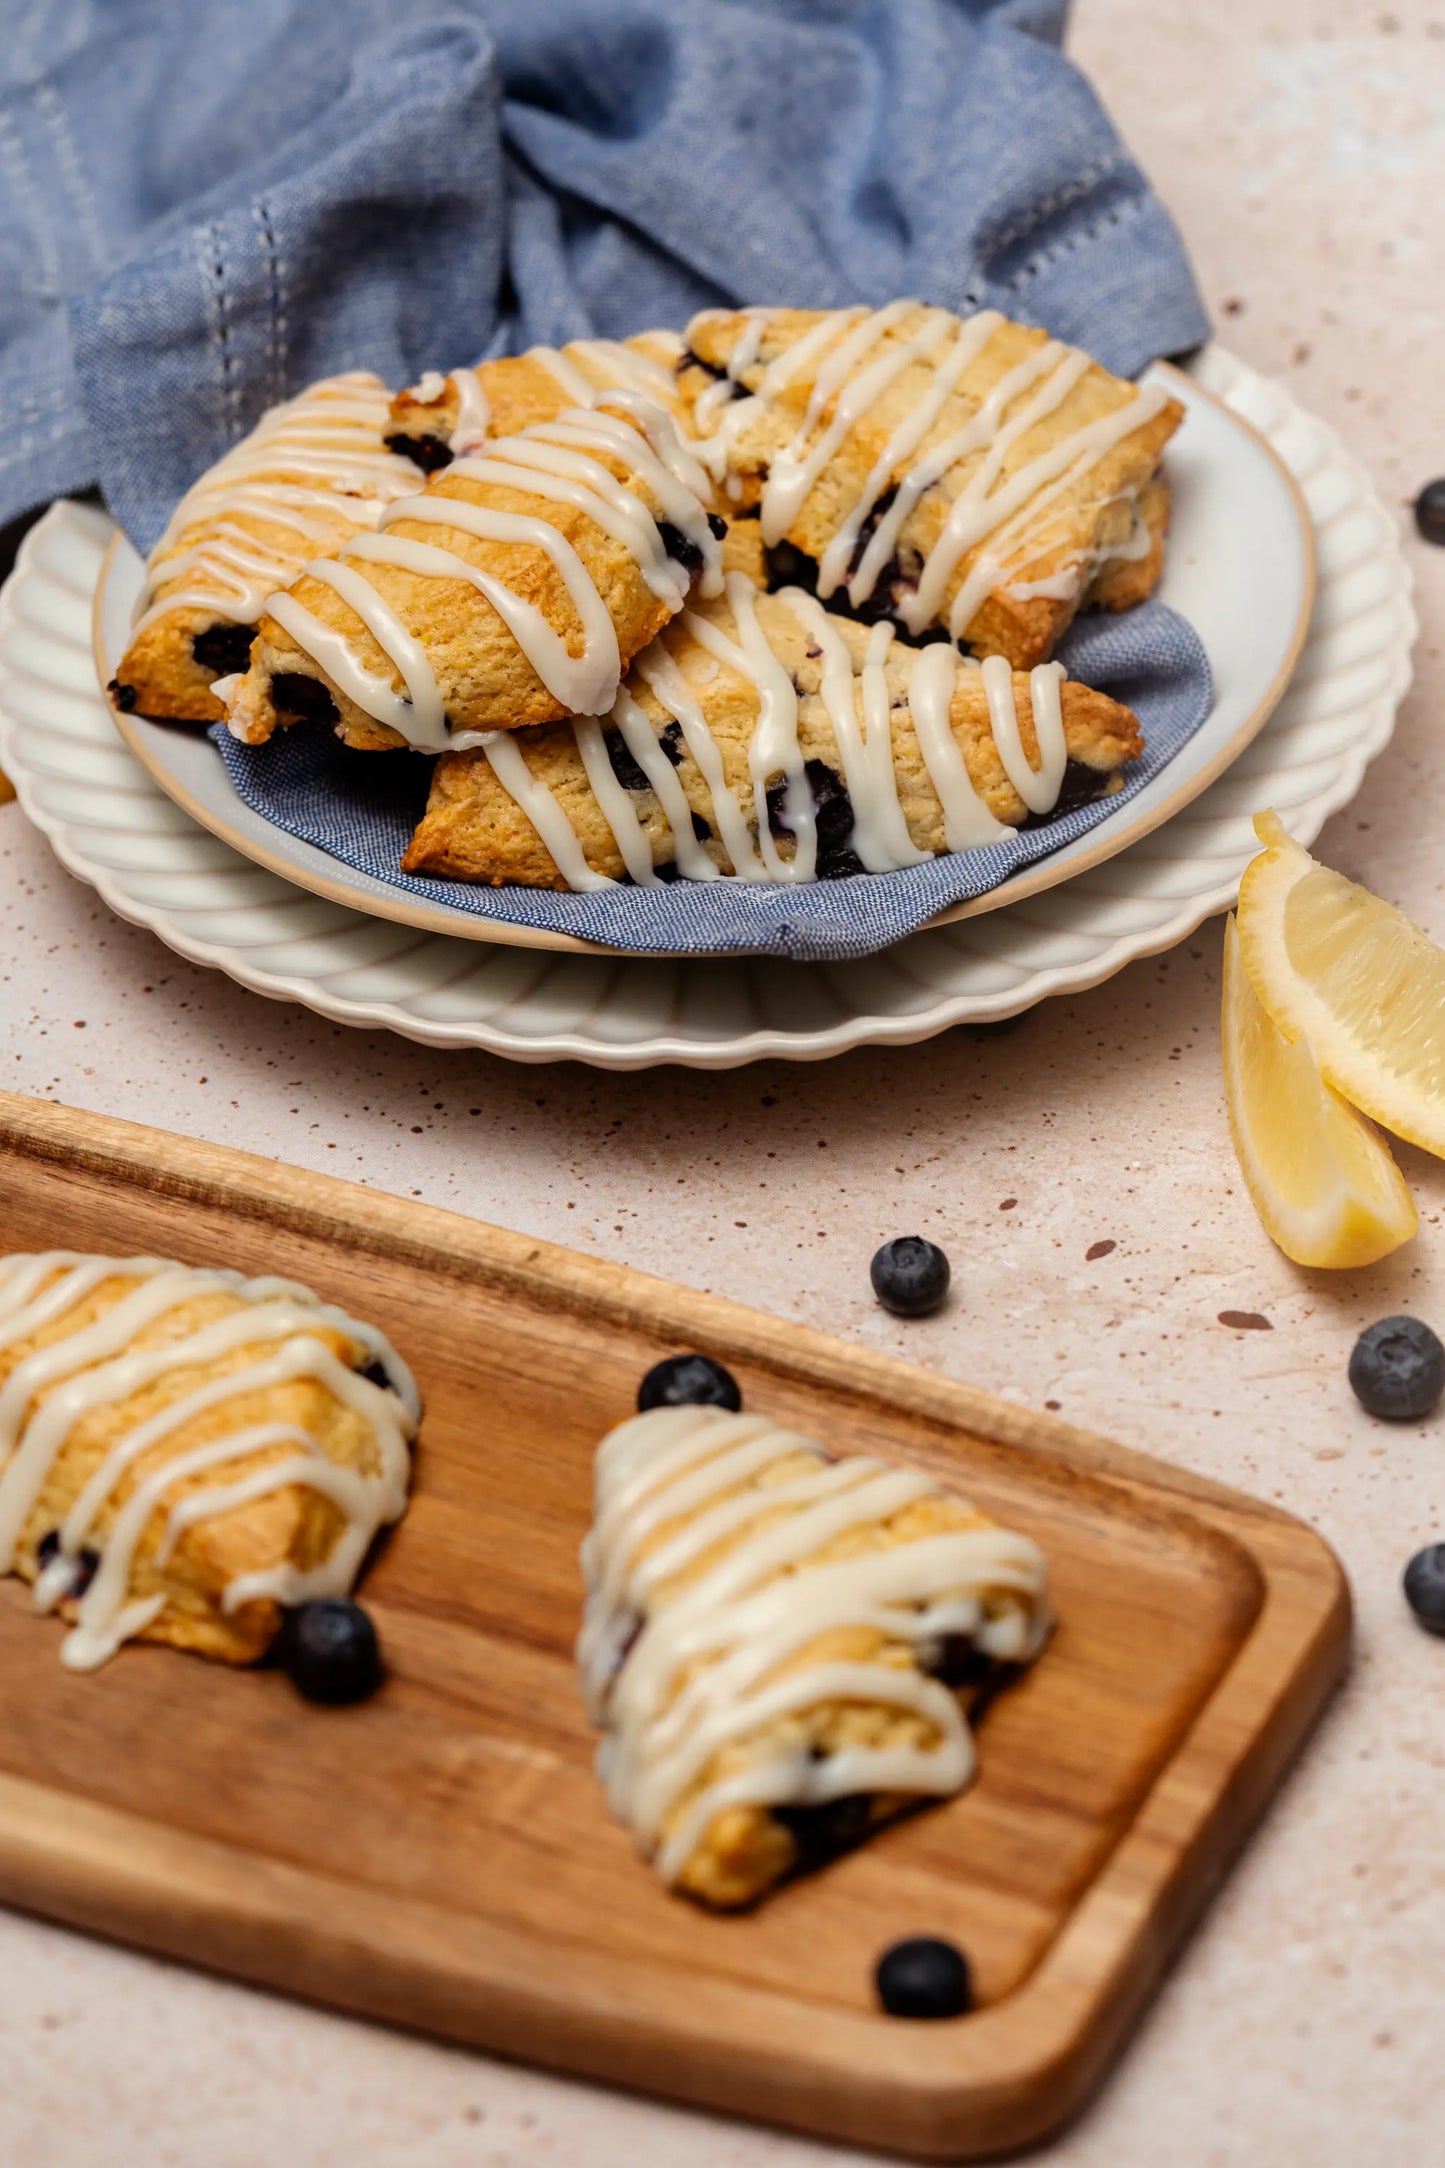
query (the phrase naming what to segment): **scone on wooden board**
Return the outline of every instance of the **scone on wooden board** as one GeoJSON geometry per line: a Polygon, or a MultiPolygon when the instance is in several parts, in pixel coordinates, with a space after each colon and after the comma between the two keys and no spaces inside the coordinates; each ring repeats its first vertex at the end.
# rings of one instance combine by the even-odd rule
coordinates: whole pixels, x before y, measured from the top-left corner
{"type": "Polygon", "coordinates": [[[595,1521],[582,1551],[588,1598],[577,1651],[590,1715],[605,1733],[598,1763],[612,1803],[666,1883],[721,1909],[749,1904],[790,1873],[833,1857],[906,1808],[962,1790],[976,1766],[963,1704],[1002,1667],[1030,1662],[1050,1629],[1044,1560],[1036,1544],[951,1497],[927,1474],[860,1455],[836,1460],[816,1441],[750,1415],[692,1406],[655,1408],[614,1428],[597,1451],[595,1521]]]}
{"type": "Polygon", "coordinates": [[[33,1583],[36,1607],[71,1621],[61,1654],[68,1667],[91,1670],[134,1637],[245,1664],[266,1652],[286,1606],[349,1591],[376,1532],[404,1513],[420,1402],[409,1370],[382,1335],[292,1281],[193,1268],[147,1257],[121,1259],[57,1251],[0,1258],[0,1568],[33,1583]]]}
{"type": "Polygon", "coordinates": [[[694,586],[705,596],[719,587],[722,521],[705,509],[711,486],[660,407],[625,393],[619,405],[571,409],[453,461],[420,493],[386,508],[376,533],[358,537],[330,563],[308,566],[284,594],[270,597],[246,674],[223,687],[230,729],[245,742],[263,743],[280,724],[322,720],[358,749],[458,750],[487,733],[609,708],[629,661],[681,607],[694,586]]]}
{"type": "MultiPolygon", "coordinates": [[[[1157,384],[1139,387],[1111,375],[1083,352],[988,309],[967,318],[900,300],[880,309],[708,311],[691,322],[680,382],[691,391],[698,449],[733,504],[758,505],[773,581],[812,585],[822,599],[871,619],[887,615],[915,637],[937,626],[981,654],[998,653],[1022,669],[1048,658],[1093,583],[1132,563],[1156,567],[1163,512],[1158,496],[1142,500],[1184,409],[1157,384]]],[[[1132,600],[1147,591],[1140,573],[1112,589],[1132,600]]]]}
{"type": "Polygon", "coordinates": [[[942,641],[919,648],[896,641],[888,624],[868,628],[832,615],[801,589],[765,596],[734,572],[719,600],[686,609],[636,661],[610,713],[504,737],[437,762],[426,812],[403,859],[404,870],[472,881],[582,890],[625,879],[641,884],[673,879],[807,880],[902,868],[949,849],[966,849],[1114,790],[1144,745],[1133,712],[1107,696],[1066,679],[1057,663],[1015,673],[1000,657],[972,664],[942,641]]]}
{"type": "Polygon", "coordinates": [[[356,535],[375,529],[385,505],[422,487],[421,470],[383,444],[391,395],[378,376],[355,372],[320,381],[272,411],[188,490],[149,557],[140,613],[109,693],[117,707],[149,716],[209,723],[223,719],[225,706],[212,684],[246,668],[258,620],[270,593],[286,586],[307,561],[330,558],[356,535]]]}
{"type": "Polygon", "coordinates": [[[432,372],[393,398],[387,426],[387,442],[429,473],[488,439],[516,434],[534,423],[555,420],[567,409],[594,405],[603,392],[631,392],[665,408],[679,427],[690,426],[691,403],[675,380],[683,342],[676,332],[650,331],[619,341],[599,338],[571,341],[559,349],[537,345],[520,354],[442,373],[432,372]]]}

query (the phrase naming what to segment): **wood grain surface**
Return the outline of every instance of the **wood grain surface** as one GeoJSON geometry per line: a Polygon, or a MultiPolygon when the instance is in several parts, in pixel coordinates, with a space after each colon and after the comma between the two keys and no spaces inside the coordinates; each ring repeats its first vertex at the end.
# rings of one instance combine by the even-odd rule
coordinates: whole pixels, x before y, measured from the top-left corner
{"type": "Polygon", "coordinates": [[[413,1505],[366,1579],[391,1671],[376,1701],[346,1712],[307,1707],[277,1672],[232,1673],[161,1649],[128,1648],[100,1675],[72,1677],[58,1664],[58,1626],[35,1617],[18,1582],[0,1583],[0,1898],[68,1922],[330,2004],[593,2076],[904,2153],[966,2159],[1030,2141],[1066,2121],[1107,2067],[1176,1945],[1306,1734],[1342,1666],[1350,1616],[1343,1575],[1325,1543],[1288,1516],[1028,1410],[740,1307],[437,1210],[148,1129],[0,1094],[0,1252],[59,1245],[287,1273],[382,1324],[416,1370],[426,1401],[413,1505]],[[1061,1624],[1044,1658],[983,1722],[980,1780],[966,1797],[911,1818],[745,1917],[712,1918],[665,1892],[606,1810],[571,1663],[595,1441],[632,1406],[638,1374],[662,1353],[690,1345],[718,1355],[739,1375],[747,1404],[847,1448],[920,1463],[1045,1546],[1061,1624]],[[875,2011],[871,1969],[884,1945],[916,1931],[950,1935],[970,1956],[982,2006],[961,2021],[910,2026],[875,2011]]]}

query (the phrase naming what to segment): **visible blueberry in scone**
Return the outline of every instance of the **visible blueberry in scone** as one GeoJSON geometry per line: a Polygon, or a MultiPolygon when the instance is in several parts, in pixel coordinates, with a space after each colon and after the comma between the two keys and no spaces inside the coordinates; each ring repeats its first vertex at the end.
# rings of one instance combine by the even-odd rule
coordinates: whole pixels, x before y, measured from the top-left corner
{"type": "MultiPolygon", "coordinates": [[[[379,1333],[294,1282],[141,1259],[52,1252],[0,1258],[0,1567],[32,1583],[36,1608],[67,1619],[61,1659],[73,1670],[98,1667],[131,1638],[151,1639],[239,1664],[264,1654],[288,1605],[347,1593],[378,1530],[404,1512],[419,1405],[412,1376],[379,1333]]],[[[360,1635],[352,1634],[349,1676],[360,1676],[360,1635]]]]}
{"type": "Polygon", "coordinates": [[[832,1459],[815,1440],[713,1405],[661,1406],[622,1423],[598,1448],[594,1524],[582,1550],[588,1598],[577,1653],[590,1715],[604,1732],[598,1763],[613,1806],[668,1884],[723,1909],[752,1903],[782,1878],[840,1856],[908,1807],[961,1790],[974,1772],[974,1751],[953,1676],[977,1699],[962,1645],[978,1653],[980,1677],[1032,1660],[1049,1628],[1043,1559],[1035,1546],[945,1493],[930,1476],[870,1458],[832,1459]]]}

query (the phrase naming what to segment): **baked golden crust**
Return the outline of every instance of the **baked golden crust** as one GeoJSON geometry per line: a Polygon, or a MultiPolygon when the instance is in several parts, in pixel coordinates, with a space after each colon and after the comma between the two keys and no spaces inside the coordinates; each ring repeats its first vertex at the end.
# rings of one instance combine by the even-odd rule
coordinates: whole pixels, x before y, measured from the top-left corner
{"type": "MultiPolygon", "coordinates": [[[[487,419],[477,438],[512,435],[536,423],[554,420],[583,397],[614,389],[638,391],[664,408],[681,429],[690,424],[691,404],[678,387],[675,372],[683,348],[679,334],[653,330],[619,342],[600,339],[572,341],[555,352],[544,347],[478,364],[473,371],[487,409],[487,419]]],[[[421,458],[442,467],[463,445],[456,435],[463,402],[453,373],[445,378],[433,377],[394,395],[387,427],[388,439],[399,452],[410,444],[422,446],[421,458]]]]}
{"type": "MultiPolygon", "coordinates": [[[[282,1607],[271,1594],[258,1594],[227,1609],[226,1591],[250,1575],[269,1575],[284,1566],[303,1576],[324,1567],[346,1526],[345,1510],[324,1488],[292,1481],[175,1529],[171,1517],[178,1506],[296,1460],[301,1433],[334,1468],[380,1477],[376,1428],[318,1377],[303,1374],[239,1391],[183,1419],[130,1459],[116,1451],[138,1428],[199,1391],[275,1357],[279,1343],[258,1325],[256,1338],[194,1362],[180,1362],[128,1391],[117,1387],[71,1419],[17,1535],[10,1566],[23,1580],[36,1581],[68,1515],[98,1478],[105,1493],[87,1525],[81,1557],[92,1574],[138,1492],[186,1455],[259,1426],[285,1425],[289,1440],[268,1443],[166,1482],[136,1541],[125,1588],[126,1604],[159,1598],[161,1609],[126,1634],[233,1663],[250,1663],[266,1651],[279,1625],[282,1607]]],[[[0,1340],[0,1388],[32,1356],[90,1328],[149,1283],[121,1262],[77,1301],[24,1336],[0,1340]]],[[[122,1344],[126,1355],[160,1352],[252,1306],[239,1292],[207,1285],[143,1323],[122,1344]]],[[[349,1371],[374,1362],[376,1349],[338,1326],[335,1314],[310,1314],[302,1330],[349,1371]]],[[[97,1374],[94,1360],[35,1391],[18,1414],[17,1435],[69,1384],[97,1374]]],[[[52,1288],[78,1260],[61,1260],[36,1283],[38,1295],[52,1288]]],[[[55,1606],[73,1624],[84,1587],[55,1606]]],[[[0,1294],[6,1269],[29,1260],[0,1259],[0,1294]]]]}
{"type": "MultiPolygon", "coordinates": [[[[514,884],[559,889],[569,885],[532,821],[499,780],[484,751],[446,755],[436,764],[427,810],[402,861],[404,870],[496,885],[514,884]]],[[[680,670],[719,751],[725,779],[755,839],[759,817],[748,757],[761,705],[757,685],[701,644],[693,628],[699,620],[732,638],[738,630],[730,601],[721,599],[690,609],[663,633],[656,649],[680,670]]],[[[1136,717],[1120,703],[1083,685],[1065,681],[1059,695],[1075,803],[1118,787],[1122,769],[1144,749],[1136,717]]],[[[757,619],[769,647],[798,687],[798,740],[805,761],[821,763],[838,788],[844,763],[823,688],[823,658],[806,623],[780,594],[756,598],[757,619]]],[[[574,829],[591,872],[621,880],[627,871],[614,831],[596,800],[571,725],[556,725],[518,741],[532,775],[550,789],[574,829]]],[[[948,849],[944,812],[923,756],[907,694],[919,650],[894,640],[885,662],[894,775],[909,838],[916,849],[934,854],[948,849]]],[[[974,790],[995,820],[1020,826],[1029,811],[999,757],[980,672],[958,668],[948,720],[974,790]]],[[[722,872],[733,872],[711,790],[670,712],[647,682],[645,656],[627,689],[656,735],[670,742],[670,760],[707,855],[722,872]]],[[[629,800],[658,868],[676,861],[675,832],[654,789],[628,787],[629,800]]],[[[1028,675],[1015,672],[1012,685],[1021,746],[1032,765],[1040,758],[1028,675]]],[[[830,619],[858,669],[871,635],[851,620],[830,619]]],[[[603,738],[615,771],[634,772],[619,738],[603,738]]],[[[862,680],[854,676],[854,713],[863,714],[862,680]]],[[[792,858],[792,836],[778,835],[779,855],[792,858]]],[[[830,870],[859,870],[842,862],[830,870]]]]}
{"type": "MultiPolygon", "coordinates": [[[[545,684],[503,616],[469,578],[418,573],[394,563],[368,562],[362,568],[369,586],[420,646],[437,688],[449,733],[519,729],[559,718],[571,711],[545,684]]],[[[611,621],[623,670],[674,613],[680,598],[654,591],[632,551],[576,503],[468,472],[471,461],[447,467],[430,479],[423,493],[430,507],[459,506],[542,521],[574,551],[611,621]]],[[[231,732],[248,743],[266,742],[277,727],[321,714],[347,743],[362,750],[383,750],[409,742],[403,733],[369,713],[273,614],[262,617],[248,670],[228,698],[231,732]],[[321,688],[322,705],[305,692],[307,684],[321,688]]],[[[530,542],[488,539],[448,522],[409,516],[405,507],[386,523],[386,539],[451,552],[539,612],[574,657],[586,650],[586,632],[562,572],[547,550],[530,542]]],[[[376,635],[334,587],[303,572],[287,592],[322,627],[342,636],[356,665],[395,697],[406,697],[406,681],[376,635]]],[[[589,454],[665,528],[668,514],[642,465],[646,447],[634,428],[619,426],[617,438],[589,454]]]]}
{"type": "MultiPolygon", "coordinates": [[[[1132,532],[1135,498],[1155,474],[1163,447],[1183,416],[1181,405],[1145,396],[1138,425],[1104,448],[1076,475],[1048,472],[998,531],[962,551],[927,621],[945,625],[971,576],[997,551],[998,561],[958,634],[978,654],[1003,654],[1017,669],[1030,667],[1051,655],[1095,571],[1132,532]]],[[[835,328],[777,388],[763,389],[768,366],[827,323],[827,312],[782,309],[759,313],[710,311],[692,322],[680,383],[693,398],[699,436],[704,418],[713,426],[737,503],[757,503],[786,452],[805,458],[835,419],[837,387],[810,407],[820,372],[858,322],[860,312],[835,312],[835,328]],[[737,385],[756,396],[708,412],[706,396],[733,367],[737,385]]],[[[1032,464],[1120,412],[1139,396],[1135,388],[1093,363],[997,455],[987,429],[908,510],[867,606],[870,614],[907,613],[921,568],[965,490],[982,476],[985,496],[1001,496],[1032,464]]],[[[788,518],[780,542],[815,566],[863,498],[865,485],[902,424],[925,409],[950,342],[946,340],[903,365],[853,420],[788,518]]],[[[984,412],[991,395],[1018,371],[1019,392],[1001,401],[998,419],[1007,431],[1040,399],[1049,367],[1077,365],[1044,332],[1000,318],[947,392],[922,436],[888,469],[889,489],[984,412]]],[[[941,312],[903,306],[866,354],[870,366],[898,356],[941,312]]],[[[1137,574],[1112,590],[1120,595],[1140,585],[1137,574]]],[[[881,488],[874,511],[881,517],[891,500],[881,488]]],[[[792,561],[781,576],[797,578],[804,568],[792,561]]],[[[872,531],[865,522],[854,561],[872,531]]],[[[831,600],[846,607],[841,587],[831,600]]]]}
{"type": "Polygon", "coordinates": [[[1137,498],[1137,514],[1141,530],[1136,539],[1148,545],[1136,554],[1102,561],[1081,600],[1081,608],[1122,612],[1150,598],[1161,578],[1171,507],[1170,489],[1162,472],[1140,487],[1137,498]]]}
{"type": "Polygon", "coordinates": [[[796,1869],[822,1864],[904,1809],[961,1790],[975,1768],[964,1712],[992,1683],[1038,1654],[1049,1628],[1045,1565],[1037,1548],[918,1473],[866,1458],[834,1459],[816,1442],[750,1415],[676,1409],[652,1411],[620,1425],[600,1446],[594,1524],[582,1551],[588,1594],[577,1652],[589,1712],[608,1734],[598,1761],[612,1801],[668,1884],[720,1909],[748,1905],[796,1869]]]}
{"type": "Polygon", "coordinates": [[[333,557],[356,534],[373,526],[383,505],[422,487],[421,470],[383,445],[390,392],[379,378],[365,371],[320,381],[264,417],[260,425],[191,487],[148,562],[147,604],[110,689],[122,711],[207,724],[224,718],[225,704],[211,689],[214,680],[246,665],[250,638],[266,592],[285,587],[308,559],[333,557]]]}

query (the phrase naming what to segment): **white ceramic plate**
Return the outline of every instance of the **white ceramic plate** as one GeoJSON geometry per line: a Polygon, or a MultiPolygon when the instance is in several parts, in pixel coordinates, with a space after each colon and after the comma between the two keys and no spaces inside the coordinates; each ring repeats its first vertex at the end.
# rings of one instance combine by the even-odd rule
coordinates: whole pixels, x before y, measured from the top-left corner
{"type": "MultiPolygon", "coordinates": [[[[572,1058],[626,1070],[663,1062],[722,1068],[765,1057],[817,1059],[864,1044],[920,1041],[957,1023],[995,1019],[1100,982],[1134,958],[1166,948],[1235,899],[1240,872],[1255,848],[1249,816],[1270,803],[1304,842],[1355,792],[1367,762],[1387,744],[1408,677],[1415,624],[1397,533],[1360,466],[1278,387],[1213,346],[1194,365],[1198,380],[1263,435],[1299,483],[1315,530],[1320,586],[1305,648],[1280,708],[1226,774],[1149,836],[1056,889],[912,938],[865,963],[798,966],[770,959],[649,961],[509,949],[406,928],[302,891],[200,828],[160,790],[122,745],[96,686],[90,631],[91,602],[113,523],[87,508],[60,504],[30,534],[0,602],[0,761],[61,859],[117,909],[193,960],[217,966],[258,992],[300,1002],[337,1021],[391,1028],[431,1045],[480,1047],[526,1061],[572,1058]]],[[[1238,507],[1232,548],[1242,548],[1248,513],[1238,507]]],[[[1233,611],[1249,619],[1255,598],[1236,591],[1233,611]]]]}
{"type": "MultiPolygon", "coordinates": [[[[1128,847],[1196,798],[1251,742],[1277,704],[1304,641],[1315,588],[1313,534],[1307,510],[1288,469],[1263,438],[1191,377],[1165,364],[1146,373],[1166,383],[1187,409],[1167,456],[1174,511],[1159,597],[1189,618],[1202,638],[1215,675],[1215,701],[1202,727],[1149,784],[1093,829],[982,897],[939,914],[935,926],[986,913],[1057,886],[1128,847]]],[[[199,822],[255,862],[330,900],[403,924],[467,939],[596,955],[625,953],[559,933],[521,927],[421,898],[338,861],[316,846],[289,836],[244,804],[207,735],[190,727],[123,715],[116,724],[131,750],[168,795],[199,822]]],[[[142,561],[125,537],[117,534],[107,554],[96,594],[94,625],[97,668],[102,685],[116,674],[143,581],[142,561]]]]}

